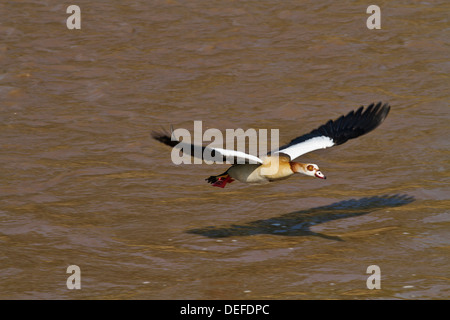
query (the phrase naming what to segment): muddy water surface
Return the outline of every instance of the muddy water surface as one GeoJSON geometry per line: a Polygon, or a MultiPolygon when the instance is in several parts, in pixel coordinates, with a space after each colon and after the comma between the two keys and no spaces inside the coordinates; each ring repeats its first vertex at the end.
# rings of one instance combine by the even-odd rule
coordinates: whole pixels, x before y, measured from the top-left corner
{"type": "Polygon", "coordinates": [[[78,1],[82,17],[81,30],[66,29],[66,7],[58,1],[5,1],[0,4],[0,293],[2,299],[394,299],[441,299],[450,297],[449,256],[449,43],[448,1],[407,2],[378,1],[382,11],[382,30],[369,30],[366,26],[366,1],[341,2],[329,1],[141,1],[78,1]],[[224,171],[224,165],[173,165],[169,148],[150,139],[150,131],[171,126],[193,130],[193,120],[202,120],[204,128],[280,129],[281,144],[353,109],[376,101],[388,101],[392,107],[390,115],[376,131],[338,147],[307,154],[302,161],[317,163],[329,179],[323,180],[300,176],[264,186],[248,186],[236,182],[223,189],[211,187],[203,179],[224,171]],[[367,266],[378,265],[381,271],[381,290],[370,290],[366,288],[367,266]],[[80,266],[82,290],[69,290],[66,286],[68,265],[80,266]]]}

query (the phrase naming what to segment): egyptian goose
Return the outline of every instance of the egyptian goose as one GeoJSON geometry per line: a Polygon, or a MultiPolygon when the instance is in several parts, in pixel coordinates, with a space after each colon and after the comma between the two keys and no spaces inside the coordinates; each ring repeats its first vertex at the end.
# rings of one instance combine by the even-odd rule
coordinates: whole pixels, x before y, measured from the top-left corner
{"type": "Polygon", "coordinates": [[[334,120],[330,120],[325,124],[307,134],[298,137],[275,151],[268,153],[263,159],[238,151],[185,144],[164,133],[152,132],[153,138],[167,145],[174,147],[178,145],[184,148],[191,148],[191,155],[196,155],[195,149],[201,149],[198,153],[204,158],[207,153],[213,157],[222,156],[224,160],[232,157],[236,159],[245,159],[246,163],[240,164],[234,164],[225,172],[216,176],[211,176],[205,180],[215,186],[224,188],[226,184],[236,180],[246,183],[265,183],[285,179],[297,173],[322,179],[327,179],[316,164],[306,164],[292,161],[300,156],[309,152],[342,144],[349,140],[363,135],[373,130],[380,125],[389,113],[390,107],[387,103],[383,105],[379,102],[370,104],[366,109],[362,106],[356,111],[352,111],[346,115],[334,120]],[[247,163],[251,161],[255,163],[247,163]]]}

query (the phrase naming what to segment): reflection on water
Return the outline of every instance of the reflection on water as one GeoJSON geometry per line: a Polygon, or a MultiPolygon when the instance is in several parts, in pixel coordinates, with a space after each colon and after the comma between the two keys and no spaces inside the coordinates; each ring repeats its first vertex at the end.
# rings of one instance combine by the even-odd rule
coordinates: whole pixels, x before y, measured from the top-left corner
{"type": "Polygon", "coordinates": [[[240,225],[232,225],[228,227],[206,227],[198,229],[193,229],[186,231],[189,233],[201,235],[213,238],[217,238],[239,236],[247,236],[259,234],[267,234],[289,236],[316,236],[341,241],[341,238],[311,231],[309,227],[329,221],[364,215],[380,209],[405,205],[414,201],[414,197],[406,195],[385,195],[347,200],[338,202],[328,205],[284,214],[278,217],[254,221],[240,225]]]}

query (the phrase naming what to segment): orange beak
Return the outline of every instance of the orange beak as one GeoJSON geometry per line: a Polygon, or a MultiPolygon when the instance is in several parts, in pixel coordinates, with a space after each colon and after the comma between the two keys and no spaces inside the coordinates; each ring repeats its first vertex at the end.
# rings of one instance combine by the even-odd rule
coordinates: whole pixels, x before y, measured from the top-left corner
{"type": "Polygon", "coordinates": [[[321,172],[322,171],[316,171],[315,174],[316,177],[322,179],[326,179],[326,175],[325,177],[321,172]]]}

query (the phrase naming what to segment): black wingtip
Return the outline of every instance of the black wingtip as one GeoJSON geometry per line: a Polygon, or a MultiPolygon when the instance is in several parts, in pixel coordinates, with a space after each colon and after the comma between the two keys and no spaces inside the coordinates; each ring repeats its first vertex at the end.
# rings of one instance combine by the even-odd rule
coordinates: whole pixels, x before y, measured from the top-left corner
{"type": "Polygon", "coordinates": [[[156,140],[162,143],[172,147],[179,143],[177,142],[179,141],[172,140],[171,134],[164,130],[160,131],[152,131],[151,133],[151,137],[156,140]]]}
{"type": "Polygon", "coordinates": [[[349,140],[363,135],[377,128],[385,119],[390,111],[390,107],[389,103],[382,103],[381,101],[377,103],[372,103],[365,108],[362,106],[355,112],[351,112],[328,124],[326,127],[329,127],[327,131],[331,131],[334,133],[331,137],[337,145],[342,144],[349,140]]]}

